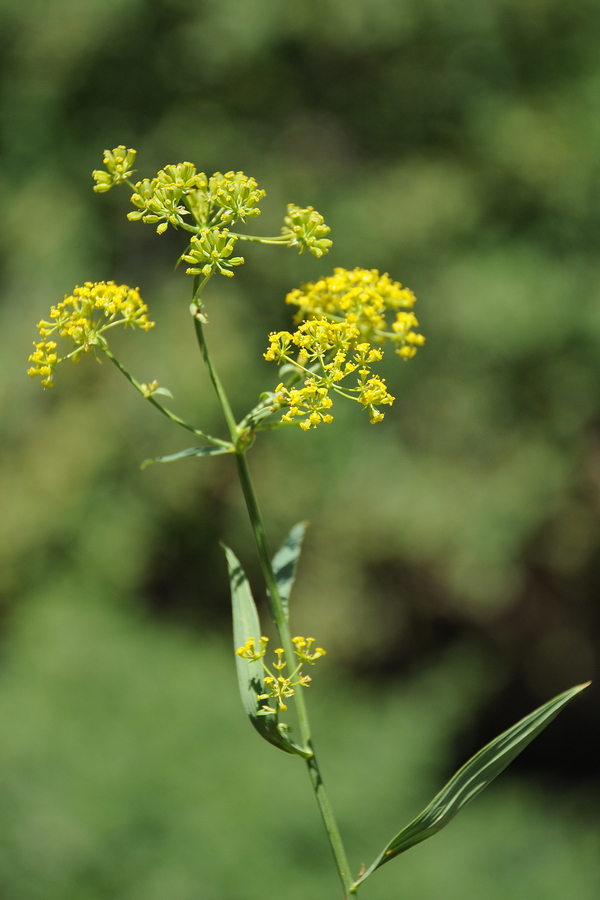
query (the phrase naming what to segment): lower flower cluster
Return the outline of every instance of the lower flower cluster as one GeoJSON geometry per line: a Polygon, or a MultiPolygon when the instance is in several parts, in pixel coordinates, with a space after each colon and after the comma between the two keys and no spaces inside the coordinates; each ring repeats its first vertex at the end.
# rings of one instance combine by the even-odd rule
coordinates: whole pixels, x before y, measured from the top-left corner
{"type": "Polygon", "coordinates": [[[271,667],[279,674],[274,674],[264,662],[269,638],[262,636],[259,640],[258,647],[254,638],[249,638],[244,645],[236,650],[236,654],[250,662],[259,662],[267,675],[262,678],[267,691],[257,696],[257,700],[261,703],[262,714],[274,713],[287,710],[287,705],[283,702],[295,694],[294,688],[298,686],[307,687],[311,680],[310,676],[302,674],[302,666],[305,662],[312,666],[316,660],[326,655],[326,651],[319,647],[313,649],[315,642],[314,638],[295,637],[291,640],[294,645],[294,652],[300,661],[298,666],[286,678],[282,673],[287,664],[283,648],[277,648],[274,652],[276,657],[271,667]],[[276,700],[276,709],[262,701],[276,700]]]}

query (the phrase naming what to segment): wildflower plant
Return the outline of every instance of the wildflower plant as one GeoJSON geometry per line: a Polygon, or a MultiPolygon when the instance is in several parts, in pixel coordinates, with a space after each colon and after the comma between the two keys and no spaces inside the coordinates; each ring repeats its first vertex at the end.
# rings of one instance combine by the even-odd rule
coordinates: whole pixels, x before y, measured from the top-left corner
{"type": "Polygon", "coordinates": [[[147,331],[154,326],[138,289],[108,281],[83,284],[50,309],[49,319],[38,322],[39,337],[30,356],[29,374],[47,388],[53,387],[56,366],[69,359],[78,363],[85,354],[105,355],[141,395],[170,420],[203,440],[203,444],[171,455],[144,461],[143,465],[225,454],[233,456],[245,499],[265,583],[268,608],[281,643],[270,655],[248,580],[234,552],[224,546],[231,588],[235,657],[241,700],[246,713],[260,736],[280,750],[304,759],[346,899],[379,867],[438,832],[518,755],[586,685],[577,685],[554,698],[510,728],[469,759],[421,813],[388,843],[372,864],[353,875],[316,756],[305,698],[312,677],[306,672],[326,654],[313,637],[291,636],[290,601],[306,525],[297,523],[272,557],[247,462],[247,454],[260,432],[296,426],[303,432],[334,422],[335,404],[348,399],[367,413],[371,424],[380,423],[395,399],[376,369],[388,347],[406,363],[425,342],[414,312],[415,297],[411,290],[374,269],[335,269],[332,273],[291,291],[285,300],[294,310],[292,330],[270,333],[264,357],[279,368],[274,384],[242,418],[236,418],[206,341],[205,289],[214,275],[232,277],[244,261],[238,250],[244,241],[291,247],[322,260],[331,246],[330,230],[317,210],[288,205],[280,235],[265,237],[231,229],[258,216],[265,191],[242,172],[215,173],[209,177],[189,162],[166,166],[153,177],[134,182],[136,151],[120,146],[104,153],[104,168],[93,172],[95,192],[103,193],[123,183],[131,190],[129,219],[155,225],[159,236],[170,227],[185,233],[180,259],[192,280],[190,313],[198,345],[223,413],[228,437],[216,437],[181,418],[163,403],[162,397],[172,398],[166,387],[139,382],[110,351],[107,333],[118,325],[147,331]],[[298,735],[283,719],[292,700],[296,708],[298,735]]]}

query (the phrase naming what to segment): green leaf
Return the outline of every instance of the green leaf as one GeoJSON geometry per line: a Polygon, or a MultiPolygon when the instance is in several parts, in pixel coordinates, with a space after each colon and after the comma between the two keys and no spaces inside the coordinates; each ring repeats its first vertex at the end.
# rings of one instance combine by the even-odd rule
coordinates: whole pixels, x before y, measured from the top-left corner
{"type": "Polygon", "coordinates": [[[173,395],[170,390],[165,387],[159,386],[152,391],[152,395],[158,394],[166,396],[171,399],[174,399],[173,395]]]}
{"type": "Polygon", "coordinates": [[[274,556],[272,564],[285,616],[289,618],[289,599],[295,579],[298,562],[306,529],[308,523],[301,522],[292,527],[286,538],[274,556]]]}
{"type": "MultiPolygon", "coordinates": [[[[288,738],[278,722],[277,714],[265,714],[262,710],[258,695],[268,692],[263,680],[264,672],[260,662],[248,661],[235,654],[239,688],[243,706],[253,726],[265,740],[286,752],[303,756],[309,755],[288,738]]],[[[222,545],[226,554],[232,598],[234,650],[244,645],[249,638],[253,638],[257,647],[262,633],[258,614],[248,581],[242,568],[234,553],[226,546],[222,545]]]]}
{"type": "Polygon", "coordinates": [[[152,459],[147,459],[141,463],[141,469],[145,469],[148,466],[157,463],[167,463],[190,457],[216,456],[234,452],[232,448],[217,446],[207,446],[209,447],[190,448],[175,454],[152,459]]]}
{"type": "Polygon", "coordinates": [[[588,686],[589,682],[566,691],[534,711],[489,743],[469,760],[451,779],[442,790],[418,816],[392,839],[368,870],[356,881],[355,886],[361,883],[376,869],[400,854],[437,833],[448,824],[453,817],[507,767],[526,746],[539,734],[578,693],[588,686]]]}

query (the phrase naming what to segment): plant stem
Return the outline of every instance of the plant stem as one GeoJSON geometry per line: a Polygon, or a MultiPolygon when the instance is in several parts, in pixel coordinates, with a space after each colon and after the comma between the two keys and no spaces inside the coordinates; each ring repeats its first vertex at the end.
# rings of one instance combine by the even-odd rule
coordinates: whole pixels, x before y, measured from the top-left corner
{"type": "Polygon", "coordinates": [[[282,244],[284,245],[290,242],[290,235],[283,235],[271,237],[265,237],[249,235],[241,233],[230,232],[231,237],[234,237],[238,239],[253,242],[257,242],[265,244],[282,244]]]}
{"type": "Polygon", "coordinates": [[[128,371],[112,353],[104,343],[97,345],[102,351],[121,372],[134,387],[155,407],[172,421],[194,434],[203,438],[218,446],[228,449],[231,445],[227,442],[211,436],[189,424],[155,400],[153,396],[148,394],[137,380],[128,371]]]}
{"type": "MultiPolygon", "coordinates": [[[[235,455],[238,472],[268,592],[270,611],[277,628],[286,657],[290,665],[295,656],[288,622],[285,615],[271,561],[271,556],[261,515],[245,455],[246,448],[237,448],[235,455]]],[[[354,885],[341,836],[330,801],[325,789],[314,750],[306,705],[301,690],[297,690],[294,695],[302,740],[309,755],[306,761],[312,785],[342,884],[345,898],[349,897],[354,885]]],[[[194,314],[194,323],[200,348],[234,443],[239,439],[239,431],[228,400],[209,353],[200,319],[194,314]]]]}
{"type": "Polygon", "coordinates": [[[236,444],[240,435],[238,427],[225,391],[211,359],[205,339],[203,329],[203,325],[198,315],[194,315],[194,323],[196,334],[202,355],[225,418],[231,437],[232,442],[236,444]]]}
{"type": "MultiPolygon", "coordinates": [[[[271,561],[266,535],[244,452],[236,453],[237,467],[257,547],[263,573],[268,589],[271,610],[287,659],[292,660],[295,656],[288,622],[284,613],[271,561]]],[[[314,749],[306,705],[302,692],[299,688],[294,694],[299,725],[303,743],[311,755],[306,761],[313,789],[321,814],[344,891],[344,896],[348,897],[353,884],[349,865],[335,816],[323,782],[314,749]]]]}

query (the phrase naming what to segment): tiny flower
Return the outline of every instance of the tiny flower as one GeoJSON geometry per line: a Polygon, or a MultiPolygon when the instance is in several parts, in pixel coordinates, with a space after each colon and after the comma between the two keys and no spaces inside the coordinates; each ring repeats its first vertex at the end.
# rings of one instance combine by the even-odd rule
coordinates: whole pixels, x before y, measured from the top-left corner
{"type": "Polygon", "coordinates": [[[286,298],[287,303],[298,307],[297,321],[314,317],[325,316],[342,319],[357,326],[366,339],[380,343],[390,340],[397,345],[423,346],[425,338],[411,330],[418,327],[418,321],[411,311],[416,299],[413,292],[376,270],[335,268],[333,275],[308,284],[289,293],[286,298]],[[388,313],[396,314],[390,330],[387,323],[388,313]]]}
{"type": "Polygon", "coordinates": [[[267,360],[295,368],[303,383],[301,387],[281,384],[275,390],[276,405],[283,410],[281,422],[285,424],[298,424],[304,432],[333,420],[328,411],[336,394],[356,401],[368,410],[370,422],[375,425],[385,417],[377,406],[392,404],[394,400],[383,380],[372,372],[371,366],[383,359],[382,344],[389,340],[403,359],[412,358],[426,339],[417,332],[418,322],[412,310],[416,298],[410,290],[375,270],[336,268],[333,275],[293,291],[286,298],[287,302],[298,307],[296,332],[274,332],[269,335],[270,345],[264,355],[267,360]],[[389,326],[387,318],[391,314],[395,317],[389,326]]]}
{"type": "Polygon", "coordinates": [[[259,640],[259,645],[257,649],[255,646],[255,639],[252,637],[248,639],[244,645],[236,650],[236,654],[249,661],[256,661],[262,659],[265,655],[269,638],[262,636],[259,640]]]}

